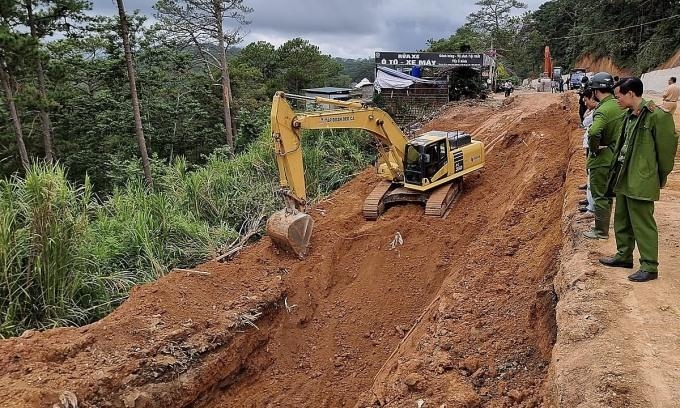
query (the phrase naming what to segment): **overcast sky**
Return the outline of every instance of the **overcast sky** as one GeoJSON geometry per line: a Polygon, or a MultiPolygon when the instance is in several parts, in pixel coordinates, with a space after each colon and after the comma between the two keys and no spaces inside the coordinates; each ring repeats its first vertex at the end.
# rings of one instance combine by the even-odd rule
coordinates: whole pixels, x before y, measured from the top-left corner
{"type": "MultiPolygon", "coordinates": [[[[428,39],[446,38],[465,22],[466,16],[478,8],[474,4],[476,0],[251,0],[244,0],[254,11],[248,16],[253,22],[245,28],[247,34],[242,45],[252,42],[263,40],[278,46],[291,38],[300,37],[320,47],[322,52],[336,57],[353,58],[372,58],[375,51],[416,51],[426,47],[428,39]]],[[[125,0],[126,12],[138,9],[150,18],[154,12],[152,7],[156,0],[125,0]]],[[[93,11],[98,14],[116,14],[115,0],[93,0],[93,11]]],[[[524,0],[532,11],[547,0],[524,0]]]]}

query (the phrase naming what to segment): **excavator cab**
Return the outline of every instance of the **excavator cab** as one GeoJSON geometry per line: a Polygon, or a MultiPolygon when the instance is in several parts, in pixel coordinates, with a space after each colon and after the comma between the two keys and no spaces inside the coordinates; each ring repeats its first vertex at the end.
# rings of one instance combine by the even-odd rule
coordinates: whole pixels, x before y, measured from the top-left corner
{"type": "Polygon", "coordinates": [[[423,186],[464,170],[463,149],[472,144],[471,134],[458,131],[449,132],[431,131],[410,141],[406,146],[406,152],[404,156],[404,180],[407,185],[416,186],[423,186]],[[453,165],[451,169],[448,168],[449,160],[453,160],[453,165]]]}
{"type": "Polygon", "coordinates": [[[404,176],[406,183],[418,185],[422,185],[425,179],[429,180],[433,178],[438,171],[447,165],[448,161],[446,139],[424,145],[414,144],[408,144],[406,147],[406,153],[404,163],[404,176]]]}

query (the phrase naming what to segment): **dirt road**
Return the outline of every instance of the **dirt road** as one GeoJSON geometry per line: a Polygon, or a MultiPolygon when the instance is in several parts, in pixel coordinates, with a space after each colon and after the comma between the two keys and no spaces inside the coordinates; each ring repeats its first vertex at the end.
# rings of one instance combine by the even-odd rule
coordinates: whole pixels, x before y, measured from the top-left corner
{"type": "MultiPolygon", "coordinates": [[[[605,268],[599,264],[597,258],[617,252],[612,227],[609,240],[596,243],[581,238],[580,234],[589,227],[591,220],[569,215],[565,220],[567,232],[560,271],[555,281],[555,287],[560,299],[557,307],[558,341],[553,352],[554,392],[560,407],[650,407],[669,408],[680,407],[680,263],[680,159],[676,156],[675,168],[656,205],[655,216],[659,229],[660,279],[642,284],[634,284],[625,279],[632,270],[617,268],[605,268]]],[[[573,183],[568,183],[567,204],[573,207],[580,196],[573,183]]],[[[680,125],[680,113],[675,113],[676,126],[680,125]]],[[[572,171],[581,172],[581,166],[575,165],[572,171]]],[[[646,95],[652,99],[660,99],[653,95],[646,95]]],[[[569,181],[578,178],[569,176],[569,181]]],[[[639,265],[636,258],[635,269],[639,265]]]]}
{"type": "MultiPolygon", "coordinates": [[[[311,211],[317,223],[309,256],[303,262],[278,253],[265,238],[230,262],[199,265],[194,272],[175,272],[155,283],[136,289],[122,307],[100,322],[81,328],[26,333],[21,337],[0,342],[0,400],[5,407],[42,407],[76,398],[80,407],[472,407],[594,406],[591,401],[614,407],[652,394],[632,379],[637,370],[659,386],[658,407],[678,395],[672,367],[679,354],[668,347],[674,338],[668,328],[644,343],[638,337],[654,333],[644,316],[659,312],[658,328],[674,323],[678,316],[677,285],[669,261],[662,258],[662,272],[669,275],[654,286],[636,287],[625,283],[622,273],[607,275],[592,263],[603,249],[581,241],[577,235],[587,224],[576,215],[577,186],[584,173],[574,95],[520,93],[508,101],[453,105],[423,129],[467,130],[487,144],[487,165],[483,171],[465,179],[465,191],[444,219],[424,217],[422,207],[411,205],[391,208],[376,223],[362,220],[362,201],[379,179],[368,169],[311,211]],[[632,356],[626,345],[635,345],[638,358],[621,367],[607,363],[618,346],[621,357],[632,356]],[[677,296],[659,307],[648,297],[677,296]],[[615,337],[624,329],[631,333],[625,340],[615,337]],[[403,245],[391,245],[397,235],[403,239],[403,245]],[[623,303],[629,305],[628,314],[621,313],[623,303]]],[[[663,233],[680,221],[669,218],[663,233]]]]}

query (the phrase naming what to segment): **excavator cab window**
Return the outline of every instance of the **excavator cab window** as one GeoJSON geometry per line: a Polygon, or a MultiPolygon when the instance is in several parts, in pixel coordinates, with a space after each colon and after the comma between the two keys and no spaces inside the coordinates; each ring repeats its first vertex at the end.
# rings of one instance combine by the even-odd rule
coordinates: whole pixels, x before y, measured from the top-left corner
{"type": "Polygon", "coordinates": [[[448,159],[448,152],[446,146],[446,139],[439,141],[438,144],[438,150],[439,154],[438,159],[439,168],[440,168],[447,163],[448,159]]]}
{"type": "MultiPolygon", "coordinates": [[[[425,172],[424,177],[429,179],[433,177],[441,167],[440,144],[438,143],[432,143],[428,145],[424,149],[426,156],[427,154],[430,158],[429,162],[424,162],[425,172]]],[[[445,144],[444,146],[444,155],[445,153],[445,144]]]]}
{"type": "Polygon", "coordinates": [[[409,183],[420,185],[422,181],[424,158],[422,153],[422,146],[408,144],[406,147],[406,153],[404,159],[405,180],[409,183]]]}
{"type": "Polygon", "coordinates": [[[424,176],[432,181],[432,177],[443,167],[446,166],[448,158],[448,153],[446,150],[446,139],[440,141],[431,143],[425,147],[425,154],[430,155],[430,161],[425,163],[425,172],[424,176]]]}
{"type": "Polygon", "coordinates": [[[448,159],[448,153],[446,147],[446,139],[440,141],[431,143],[425,146],[415,145],[407,145],[404,163],[405,175],[406,182],[412,184],[421,185],[423,178],[431,179],[442,167],[446,166],[448,159]]]}

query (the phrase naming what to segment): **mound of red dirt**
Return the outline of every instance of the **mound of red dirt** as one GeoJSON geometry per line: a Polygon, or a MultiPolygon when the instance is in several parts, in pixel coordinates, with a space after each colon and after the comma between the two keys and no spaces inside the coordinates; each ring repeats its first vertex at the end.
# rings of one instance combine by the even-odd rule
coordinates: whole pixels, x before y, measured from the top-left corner
{"type": "Polygon", "coordinates": [[[488,144],[487,166],[480,172],[465,179],[465,190],[445,218],[429,218],[417,204],[391,208],[377,222],[364,221],[361,211],[363,200],[379,179],[368,169],[312,210],[316,223],[310,254],[304,261],[277,252],[266,238],[243,251],[235,260],[225,263],[210,262],[195,268],[202,273],[174,272],[155,283],[137,288],[120,308],[100,322],[84,327],[35,332],[0,342],[0,400],[5,407],[47,406],[76,397],[80,407],[260,407],[417,406],[420,400],[428,406],[540,406],[555,332],[552,281],[562,237],[561,222],[566,169],[570,154],[568,134],[577,121],[567,110],[569,102],[558,95],[518,95],[512,103],[501,108],[453,106],[425,129],[466,130],[488,144]]]}

